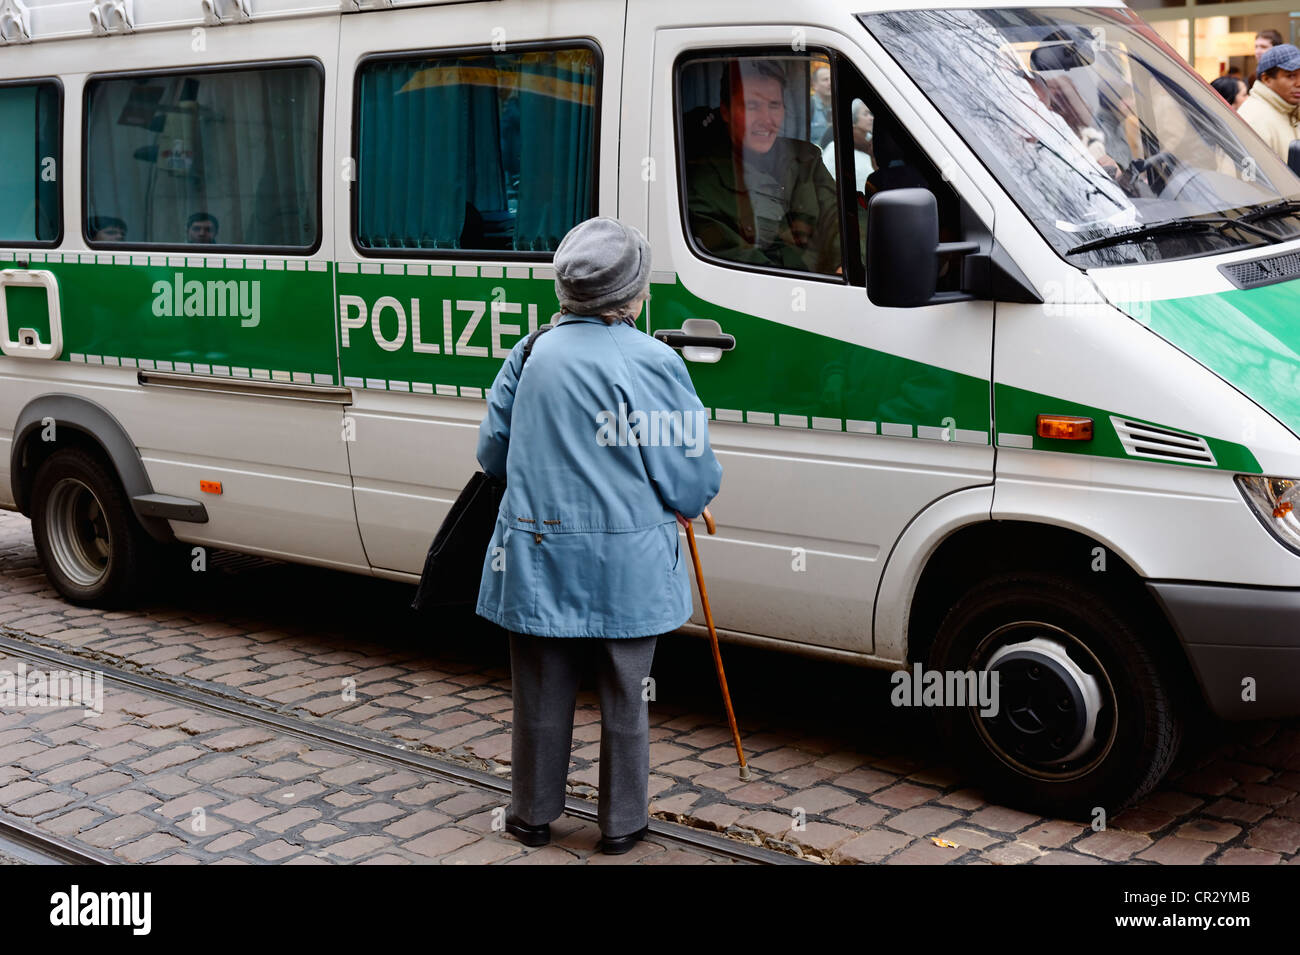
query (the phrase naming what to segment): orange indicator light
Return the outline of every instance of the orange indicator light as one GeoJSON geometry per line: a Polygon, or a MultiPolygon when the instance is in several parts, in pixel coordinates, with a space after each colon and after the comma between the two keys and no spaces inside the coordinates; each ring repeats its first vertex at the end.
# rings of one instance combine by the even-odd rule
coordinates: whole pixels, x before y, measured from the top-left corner
{"type": "Polygon", "coordinates": [[[1092,419],[1085,417],[1040,414],[1037,418],[1037,433],[1039,437],[1063,440],[1089,441],[1093,439],[1094,428],[1092,419]]]}
{"type": "Polygon", "coordinates": [[[200,490],[207,493],[222,494],[222,485],[220,481],[214,481],[200,480],[200,490]]]}

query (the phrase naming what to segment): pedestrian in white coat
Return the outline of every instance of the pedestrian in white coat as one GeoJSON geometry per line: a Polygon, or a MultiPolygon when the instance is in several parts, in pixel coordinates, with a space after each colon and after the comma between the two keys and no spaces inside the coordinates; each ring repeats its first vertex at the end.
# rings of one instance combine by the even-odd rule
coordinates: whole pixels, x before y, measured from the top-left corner
{"type": "Polygon", "coordinates": [[[1289,43],[1268,48],[1260,55],[1258,78],[1238,113],[1283,161],[1287,160],[1291,143],[1300,137],[1300,49],[1289,43]]]}

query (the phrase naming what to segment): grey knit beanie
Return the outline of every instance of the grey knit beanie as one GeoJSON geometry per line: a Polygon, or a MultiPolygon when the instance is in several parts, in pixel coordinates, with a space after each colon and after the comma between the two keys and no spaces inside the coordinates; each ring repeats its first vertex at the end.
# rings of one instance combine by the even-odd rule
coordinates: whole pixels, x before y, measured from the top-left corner
{"type": "Polygon", "coordinates": [[[560,305],[568,312],[581,315],[595,315],[627,303],[647,286],[650,272],[651,252],[648,241],[639,230],[609,217],[590,218],[572,228],[560,243],[554,254],[555,288],[560,305]]]}

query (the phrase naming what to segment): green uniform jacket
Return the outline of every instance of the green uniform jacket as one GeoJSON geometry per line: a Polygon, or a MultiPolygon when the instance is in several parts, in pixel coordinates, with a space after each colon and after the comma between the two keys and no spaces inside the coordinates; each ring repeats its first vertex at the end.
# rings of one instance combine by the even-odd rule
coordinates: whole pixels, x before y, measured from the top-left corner
{"type": "Polygon", "coordinates": [[[712,148],[706,154],[688,161],[686,170],[690,228],[702,248],[726,260],[833,275],[841,264],[836,182],[823,163],[821,151],[810,142],[782,137],[775,140],[771,153],[771,174],[749,165],[740,175],[741,160],[733,155],[728,139],[724,149],[712,148]]]}

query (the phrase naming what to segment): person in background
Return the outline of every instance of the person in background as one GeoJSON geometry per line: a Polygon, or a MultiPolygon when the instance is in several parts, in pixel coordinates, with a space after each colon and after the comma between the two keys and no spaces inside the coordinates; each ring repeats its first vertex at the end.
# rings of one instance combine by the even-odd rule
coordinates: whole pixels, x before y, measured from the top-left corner
{"type": "Polygon", "coordinates": [[[95,216],[89,218],[87,222],[91,240],[102,242],[121,242],[125,240],[127,228],[126,223],[119,218],[110,216],[95,216]]]}
{"type": "Polygon", "coordinates": [[[196,212],[187,219],[187,241],[191,243],[215,243],[219,225],[216,217],[206,212],[196,212]]]}
{"type": "Polygon", "coordinates": [[[1258,71],[1258,64],[1265,51],[1275,46],[1283,45],[1284,40],[1280,32],[1270,27],[1257,32],[1254,43],[1254,53],[1256,64],[1256,71],[1252,73],[1248,85],[1248,89],[1253,87],[1258,71]]]}
{"type": "MultiPolygon", "coordinates": [[[[874,117],[863,101],[855,98],[852,103],[853,115],[853,124],[852,128],[855,164],[855,183],[857,192],[865,192],[867,177],[876,169],[872,154],[872,144],[874,117]]],[[[835,158],[835,148],[833,139],[822,150],[823,162],[832,175],[836,175],[835,158]]]]}
{"type": "Polygon", "coordinates": [[[525,337],[514,346],[491,386],[478,438],[477,459],[485,472],[507,483],[484,562],[476,613],[508,630],[512,688],[511,799],[505,829],[530,847],[550,841],[549,823],[564,812],[576,698],[583,669],[595,666],[601,717],[598,802],[599,852],[625,853],[647,833],[649,760],[648,681],[657,638],[686,624],[693,610],[690,582],[677,524],[700,514],[720,489],[722,470],[709,444],[707,418],[680,353],[635,327],[648,293],[652,251],[643,233],[607,216],[578,223],[554,252],[555,289],[562,312],[548,332],[536,338],[524,366],[525,337]],[[627,423],[659,417],[662,430],[635,425],[629,437],[627,423]]]}
{"type": "Polygon", "coordinates": [[[1256,82],[1238,113],[1285,163],[1292,142],[1300,137],[1300,50],[1289,43],[1269,47],[1260,58],[1256,82]]]}
{"type": "Polygon", "coordinates": [[[813,70],[810,123],[810,141],[819,146],[824,146],[832,127],[832,89],[831,72],[828,66],[820,66],[813,70]]]}
{"type": "Polygon", "coordinates": [[[1284,40],[1280,32],[1275,29],[1269,28],[1260,30],[1256,35],[1255,40],[1255,56],[1257,60],[1261,57],[1265,51],[1272,47],[1282,45],[1284,40]]]}
{"type": "Polygon", "coordinates": [[[1238,110],[1249,94],[1245,83],[1237,77],[1226,75],[1211,81],[1212,86],[1232,109],[1238,110]]]}

